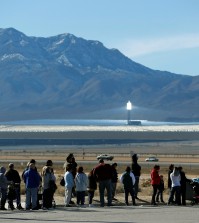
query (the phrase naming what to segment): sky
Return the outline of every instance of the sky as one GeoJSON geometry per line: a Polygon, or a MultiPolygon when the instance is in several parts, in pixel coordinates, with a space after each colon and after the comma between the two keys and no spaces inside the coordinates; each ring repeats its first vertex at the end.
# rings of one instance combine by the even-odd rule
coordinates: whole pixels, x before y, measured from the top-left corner
{"type": "Polygon", "coordinates": [[[12,27],[20,31],[29,36],[48,37],[64,33],[70,33],[76,36],[89,40],[97,40],[103,43],[106,48],[115,48],[134,61],[155,70],[168,71],[179,74],[194,75],[199,75],[199,65],[198,61],[199,55],[199,0],[17,0],[0,0],[0,28],[7,28],[12,27]]]}

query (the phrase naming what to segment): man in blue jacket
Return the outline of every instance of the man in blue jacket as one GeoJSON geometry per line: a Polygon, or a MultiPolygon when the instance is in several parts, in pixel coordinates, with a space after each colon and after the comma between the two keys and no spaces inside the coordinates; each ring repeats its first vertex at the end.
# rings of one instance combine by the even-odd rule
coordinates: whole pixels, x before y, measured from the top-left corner
{"type": "Polygon", "coordinates": [[[37,203],[37,198],[38,188],[40,184],[40,177],[37,171],[34,163],[30,163],[29,165],[29,169],[24,173],[24,180],[26,188],[26,210],[30,210],[30,207],[32,201],[32,210],[38,210],[37,203]]]}

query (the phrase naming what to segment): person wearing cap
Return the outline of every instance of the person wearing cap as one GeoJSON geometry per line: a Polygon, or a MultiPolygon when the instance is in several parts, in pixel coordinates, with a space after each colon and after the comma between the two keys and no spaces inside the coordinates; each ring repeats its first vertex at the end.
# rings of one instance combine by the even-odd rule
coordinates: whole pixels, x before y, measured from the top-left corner
{"type": "Polygon", "coordinates": [[[138,195],[139,187],[139,181],[141,173],[141,167],[138,163],[138,158],[137,154],[133,154],[132,159],[132,166],[131,170],[132,168],[132,173],[134,174],[135,178],[135,183],[134,187],[135,197],[137,199],[139,199],[137,195],[138,195]]]}
{"type": "MultiPolygon", "coordinates": [[[[29,168],[29,166],[32,162],[35,166],[36,164],[36,160],[35,159],[31,159],[27,164],[26,167],[22,173],[22,179],[24,179],[24,174],[29,168]]],[[[37,171],[36,165],[35,168],[37,171]]]]}
{"type": "MultiPolygon", "coordinates": [[[[17,209],[21,210],[23,209],[21,205],[21,198],[20,189],[21,179],[19,174],[17,170],[14,169],[14,164],[12,163],[9,164],[9,169],[5,174],[6,177],[8,181],[12,181],[13,182],[14,190],[16,195],[16,199],[17,209]]],[[[9,204],[9,206],[12,210],[16,208],[14,206],[13,204],[13,200],[11,197],[8,202],[9,204]]]]}

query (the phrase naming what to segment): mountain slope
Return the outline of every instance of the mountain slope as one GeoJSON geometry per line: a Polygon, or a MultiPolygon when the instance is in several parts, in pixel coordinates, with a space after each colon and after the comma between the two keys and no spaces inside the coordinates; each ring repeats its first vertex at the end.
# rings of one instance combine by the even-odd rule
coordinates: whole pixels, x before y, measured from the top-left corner
{"type": "Polygon", "coordinates": [[[98,41],[94,41],[82,39],[70,34],[63,34],[47,38],[37,37],[29,37],[22,33],[12,28],[0,29],[0,93],[1,97],[0,104],[0,120],[32,119],[41,118],[111,118],[126,119],[125,105],[128,100],[132,101],[134,105],[132,113],[134,119],[165,120],[199,120],[198,110],[199,94],[199,77],[194,77],[182,75],[178,75],[167,72],[156,71],[134,62],[115,49],[107,49],[98,41]]]}

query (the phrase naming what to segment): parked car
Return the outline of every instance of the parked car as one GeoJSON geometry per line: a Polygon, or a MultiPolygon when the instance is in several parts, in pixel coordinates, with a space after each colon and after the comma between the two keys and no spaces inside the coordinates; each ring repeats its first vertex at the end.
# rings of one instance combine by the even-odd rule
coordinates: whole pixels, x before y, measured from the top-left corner
{"type": "Polygon", "coordinates": [[[106,154],[101,154],[97,156],[97,158],[98,160],[103,159],[104,160],[108,160],[112,161],[114,157],[115,156],[111,156],[106,154]]]}
{"type": "Polygon", "coordinates": [[[160,160],[156,157],[149,157],[144,160],[147,162],[158,162],[160,160]]]}

